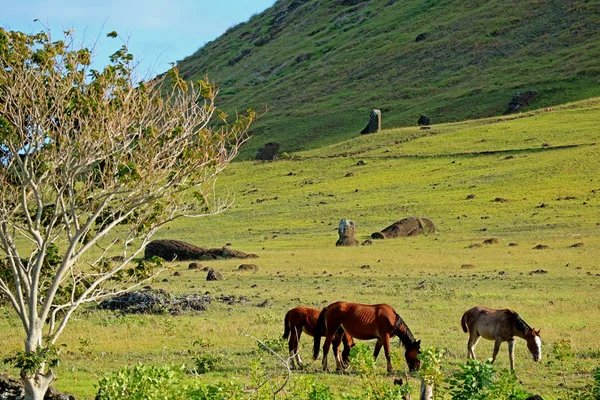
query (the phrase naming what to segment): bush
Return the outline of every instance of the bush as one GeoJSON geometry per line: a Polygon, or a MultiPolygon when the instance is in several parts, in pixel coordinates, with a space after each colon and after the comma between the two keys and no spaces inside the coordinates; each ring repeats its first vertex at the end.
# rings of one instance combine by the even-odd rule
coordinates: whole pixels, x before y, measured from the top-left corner
{"type": "Polygon", "coordinates": [[[244,392],[242,386],[233,382],[201,385],[193,382],[189,384],[185,382],[186,366],[150,366],[139,363],[134,366],[124,368],[100,379],[98,392],[96,400],[186,400],[190,399],[199,400],[234,400],[241,399],[244,392]]]}
{"type": "Polygon", "coordinates": [[[230,382],[228,383],[219,383],[212,385],[208,384],[189,390],[187,396],[188,399],[201,400],[233,400],[242,399],[243,388],[241,385],[230,382]]]}
{"type": "Polygon", "coordinates": [[[131,367],[126,367],[100,379],[98,392],[96,400],[160,400],[164,399],[179,400],[183,400],[189,398],[187,394],[188,388],[184,385],[182,381],[185,371],[184,366],[149,366],[139,363],[131,367]]]}
{"type": "Polygon", "coordinates": [[[313,381],[310,385],[308,389],[308,393],[307,400],[334,400],[335,396],[330,392],[330,387],[313,381]]]}
{"type": "Polygon", "coordinates": [[[467,363],[461,367],[462,371],[455,373],[453,377],[447,381],[450,385],[451,397],[454,400],[518,400],[525,399],[531,395],[520,387],[516,376],[513,372],[506,369],[497,374],[490,359],[484,362],[473,360],[467,360],[467,363]]]}
{"type": "Polygon", "coordinates": [[[202,353],[197,355],[194,359],[195,371],[196,373],[203,374],[213,370],[216,365],[222,360],[221,356],[208,353],[202,353]]]}
{"type": "Polygon", "coordinates": [[[358,343],[350,349],[350,365],[353,370],[360,374],[366,375],[373,374],[375,370],[376,362],[373,356],[371,348],[364,344],[358,343]]]}
{"type": "Polygon", "coordinates": [[[259,350],[268,354],[271,354],[271,350],[277,353],[281,352],[285,350],[287,344],[285,340],[279,337],[271,338],[265,337],[262,342],[257,342],[258,348],[259,350]]]}
{"type": "Polygon", "coordinates": [[[355,395],[342,394],[342,399],[347,400],[361,400],[365,399],[374,400],[403,400],[411,391],[411,386],[407,384],[403,385],[398,385],[392,384],[389,380],[379,383],[373,379],[365,379],[363,382],[364,385],[362,391],[355,395]]]}

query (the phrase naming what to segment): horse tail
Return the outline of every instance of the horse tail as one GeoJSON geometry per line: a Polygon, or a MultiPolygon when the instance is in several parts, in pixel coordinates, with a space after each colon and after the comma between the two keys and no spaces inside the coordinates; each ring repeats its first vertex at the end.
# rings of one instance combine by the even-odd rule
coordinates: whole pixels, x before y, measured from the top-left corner
{"type": "Polygon", "coordinates": [[[465,312],[462,317],[461,320],[461,325],[464,332],[466,333],[468,332],[467,319],[467,313],[465,312]]]}
{"type": "Polygon", "coordinates": [[[328,307],[324,307],[318,317],[314,332],[314,339],[313,358],[315,361],[318,357],[320,348],[320,344],[321,336],[324,336],[326,332],[325,331],[326,328],[325,323],[325,313],[328,307]]]}
{"type": "Polygon", "coordinates": [[[286,313],[284,320],[284,328],[283,339],[288,339],[289,335],[290,335],[289,316],[290,312],[286,313]]]}

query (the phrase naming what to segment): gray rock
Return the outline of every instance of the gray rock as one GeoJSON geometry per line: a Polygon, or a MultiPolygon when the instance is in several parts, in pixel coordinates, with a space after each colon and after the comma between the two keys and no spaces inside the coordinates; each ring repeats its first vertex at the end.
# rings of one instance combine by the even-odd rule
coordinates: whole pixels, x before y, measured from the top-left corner
{"type": "Polygon", "coordinates": [[[403,237],[416,236],[420,234],[435,233],[435,226],[432,221],[426,218],[418,217],[408,217],[398,221],[387,227],[380,232],[376,232],[371,235],[371,239],[386,239],[403,237]]]}
{"type": "Polygon", "coordinates": [[[431,119],[426,115],[421,115],[417,123],[417,124],[421,126],[422,125],[431,125],[431,119]]]}
{"type": "Polygon", "coordinates": [[[223,276],[220,272],[213,270],[215,269],[210,269],[207,274],[207,276],[206,280],[208,281],[212,281],[223,280],[223,276]]]}
{"type": "Polygon", "coordinates": [[[273,142],[269,142],[259,149],[256,156],[256,160],[273,161],[277,159],[277,154],[280,148],[280,144],[273,142]]]}

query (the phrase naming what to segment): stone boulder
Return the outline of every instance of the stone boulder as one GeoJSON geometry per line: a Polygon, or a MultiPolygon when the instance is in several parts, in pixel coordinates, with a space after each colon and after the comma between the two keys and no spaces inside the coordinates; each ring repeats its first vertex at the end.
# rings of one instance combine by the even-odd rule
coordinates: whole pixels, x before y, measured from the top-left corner
{"type": "Polygon", "coordinates": [[[258,265],[252,264],[241,264],[238,268],[238,270],[243,271],[259,271],[260,269],[258,265]]]}
{"type": "Polygon", "coordinates": [[[256,155],[256,160],[269,161],[273,161],[277,159],[277,155],[280,148],[280,144],[273,142],[269,142],[259,149],[256,155]]]}
{"type": "Polygon", "coordinates": [[[377,109],[373,109],[370,115],[369,121],[365,128],[359,133],[364,134],[377,133],[381,131],[381,111],[377,109]]]}
{"type": "Polygon", "coordinates": [[[426,115],[421,115],[419,119],[418,120],[417,124],[420,126],[425,125],[431,125],[431,119],[426,115]]]}
{"type": "Polygon", "coordinates": [[[210,260],[236,258],[257,258],[256,254],[247,254],[233,249],[227,245],[221,248],[206,249],[180,240],[164,239],[151,241],[146,247],[144,256],[146,260],[156,256],[160,257],[167,261],[172,261],[176,260],[181,261],[210,260]]]}
{"type": "Polygon", "coordinates": [[[359,243],[355,236],[356,232],[356,228],[354,223],[352,220],[344,219],[339,222],[338,230],[339,238],[336,243],[336,246],[357,246],[359,243]]]}
{"type": "Polygon", "coordinates": [[[424,40],[428,38],[429,36],[429,32],[424,32],[419,34],[418,34],[415,39],[415,42],[419,42],[424,40]]]}
{"type": "Polygon", "coordinates": [[[534,91],[528,91],[524,93],[518,92],[513,97],[509,103],[509,108],[503,113],[506,115],[515,112],[523,107],[531,105],[538,95],[538,93],[534,91]]]}
{"type": "Polygon", "coordinates": [[[220,272],[213,270],[215,269],[210,269],[207,274],[206,280],[209,281],[214,281],[223,280],[223,276],[220,272]]]}
{"type": "Polygon", "coordinates": [[[371,238],[376,239],[389,239],[393,238],[417,236],[418,235],[432,233],[436,231],[435,226],[432,221],[426,218],[416,217],[408,217],[394,223],[380,232],[376,232],[371,235],[371,238]]]}

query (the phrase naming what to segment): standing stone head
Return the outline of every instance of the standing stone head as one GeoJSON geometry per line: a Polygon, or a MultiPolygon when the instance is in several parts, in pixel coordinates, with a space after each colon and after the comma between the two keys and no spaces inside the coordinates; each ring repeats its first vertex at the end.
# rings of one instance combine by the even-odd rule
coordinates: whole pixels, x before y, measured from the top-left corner
{"type": "Polygon", "coordinates": [[[338,229],[339,238],[337,242],[336,241],[336,246],[358,246],[358,241],[355,237],[356,232],[356,228],[354,222],[348,219],[342,219],[339,224],[338,229]]]}

